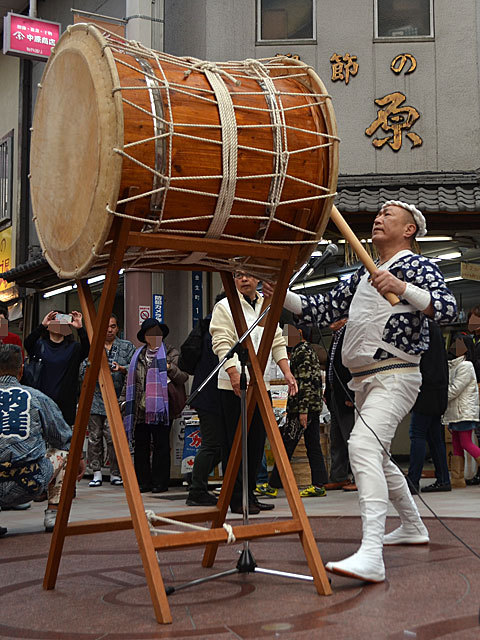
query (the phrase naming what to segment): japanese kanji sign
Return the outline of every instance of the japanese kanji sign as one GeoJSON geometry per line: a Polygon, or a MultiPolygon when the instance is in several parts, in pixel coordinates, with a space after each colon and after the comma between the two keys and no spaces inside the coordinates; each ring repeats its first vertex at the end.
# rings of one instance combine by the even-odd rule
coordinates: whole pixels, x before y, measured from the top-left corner
{"type": "Polygon", "coordinates": [[[202,271],[192,271],[192,325],[195,325],[196,322],[203,317],[203,290],[202,271]]]}
{"type": "Polygon", "coordinates": [[[3,47],[3,53],[17,56],[45,60],[50,56],[52,49],[58,41],[60,37],[60,30],[61,26],[59,23],[42,20],[12,13],[8,13],[4,18],[3,47]]]}
{"type": "Polygon", "coordinates": [[[417,62],[415,57],[411,54],[407,53],[403,53],[396,56],[392,61],[390,66],[392,71],[397,74],[400,74],[408,60],[410,65],[405,72],[404,76],[414,72],[417,66],[417,62]]]}
{"type": "Polygon", "coordinates": [[[332,73],[331,80],[334,82],[339,80],[341,81],[345,81],[345,84],[349,84],[350,76],[354,76],[358,73],[359,66],[357,62],[357,56],[352,56],[348,52],[342,57],[334,53],[330,59],[330,63],[332,64],[332,73]]]}
{"type": "MultiPolygon", "coordinates": [[[[402,92],[395,92],[385,95],[384,97],[376,99],[375,102],[379,107],[385,107],[378,110],[377,118],[372,123],[365,131],[366,136],[371,136],[379,129],[387,133],[386,137],[373,139],[372,143],[375,148],[382,148],[387,142],[393,151],[398,152],[402,145],[402,134],[404,130],[409,130],[416,121],[420,118],[420,114],[414,107],[403,105],[406,97],[402,92]]],[[[412,148],[422,145],[423,141],[421,137],[415,133],[408,131],[406,135],[412,143],[412,148]]]]}
{"type": "MultiPolygon", "coordinates": [[[[12,269],[12,228],[11,226],[0,232],[0,273],[3,273],[12,269]]],[[[3,291],[12,286],[12,283],[2,279],[0,279],[0,291],[3,291]]]]}

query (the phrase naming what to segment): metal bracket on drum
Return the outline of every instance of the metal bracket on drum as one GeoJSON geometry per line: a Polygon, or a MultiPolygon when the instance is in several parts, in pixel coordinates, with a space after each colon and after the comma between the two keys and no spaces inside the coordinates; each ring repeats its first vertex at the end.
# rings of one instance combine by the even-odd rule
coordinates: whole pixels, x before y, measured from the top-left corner
{"type": "MultiPolygon", "coordinates": [[[[155,74],[152,66],[146,59],[137,57],[136,60],[144,72],[145,81],[147,86],[151,104],[154,133],[155,136],[159,136],[166,131],[164,120],[164,111],[162,98],[160,88],[160,84],[154,78],[155,74]]],[[[158,173],[165,175],[167,150],[165,138],[160,139],[155,138],[155,169],[156,173],[153,179],[153,190],[159,189],[163,186],[164,182],[158,173]]],[[[158,191],[151,195],[150,210],[155,213],[162,210],[163,205],[166,195],[166,191],[160,192],[158,191]]],[[[157,216],[151,216],[154,220],[157,216]]]]}

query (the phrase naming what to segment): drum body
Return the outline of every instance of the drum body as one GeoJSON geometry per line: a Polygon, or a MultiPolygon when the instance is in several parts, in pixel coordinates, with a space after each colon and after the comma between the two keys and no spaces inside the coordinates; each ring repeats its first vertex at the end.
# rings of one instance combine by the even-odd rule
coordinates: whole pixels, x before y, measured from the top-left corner
{"type": "Polygon", "coordinates": [[[188,250],[188,236],[229,239],[276,245],[302,243],[299,262],[304,262],[319,241],[327,222],[337,182],[338,146],[333,108],[319,77],[307,66],[287,58],[224,63],[211,63],[161,54],[101,32],[91,25],[76,24],[62,36],[44,71],[34,115],[31,154],[31,189],[35,223],[45,256],[61,278],[82,277],[104,268],[112,248],[110,237],[114,216],[122,214],[129,187],[138,187],[132,230],[161,234],[158,249],[128,249],[123,265],[154,270],[173,265],[230,270],[241,267],[259,275],[274,277],[278,262],[241,256],[234,260],[188,250]],[[174,251],[161,247],[163,234],[184,234],[185,251],[174,251]],[[298,217],[304,207],[310,212],[298,217]]]}

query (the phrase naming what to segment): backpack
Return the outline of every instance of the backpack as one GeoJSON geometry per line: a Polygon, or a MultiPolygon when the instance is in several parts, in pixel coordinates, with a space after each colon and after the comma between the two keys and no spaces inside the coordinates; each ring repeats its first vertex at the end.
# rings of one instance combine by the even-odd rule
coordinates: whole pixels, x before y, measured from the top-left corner
{"type": "Polygon", "coordinates": [[[209,330],[210,320],[205,318],[198,321],[180,348],[180,353],[178,365],[181,370],[191,375],[194,374],[195,368],[202,355],[203,341],[204,334],[209,330]]]}

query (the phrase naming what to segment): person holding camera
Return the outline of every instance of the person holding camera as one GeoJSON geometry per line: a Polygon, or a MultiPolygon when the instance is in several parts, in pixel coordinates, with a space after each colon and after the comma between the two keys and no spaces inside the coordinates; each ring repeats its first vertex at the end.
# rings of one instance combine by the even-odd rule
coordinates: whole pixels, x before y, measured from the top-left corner
{"type": "Polygon", "coordinates": [[[76,310],[66,314],[53,310],[46,315],[39,326],[31,332],[24,342],[25,348],[30,359],[41,361],[41,368],[36,388],[56,402],[67,424],[74,425],[76,413],[77,390],[79,370],[81,362],[87,357],[90,346],[87,334],[82,325],[82,314],[76,310]],[[79,342],[75,341],[72,332],[72,327],[77,330],[79,342]]]}
{"type": "MultiPolygon", "coordinates": [[[[97,382],[94,394],[88,426],[88,442],[87,457],[88,463],[94,474],[92,479],[89,483],[89,487],[98,487],[102,485],[102,465],[104,458],[104,438],[106,443],[107,453],[110,464],[110,484],[118,486],[123,485],[113,444],[99,383],[97,382]]],[[[117,318],[113,313],[109,320],[105,343],[105,349],[117,397],[119,397],[122,390],[129,365],[135,351],[135,347],[130,341],[118,338],[119,327],[117,318]]],[[[83,381],[87,364],[87,359],[81,363],[80,377],[83,381]]]]}

